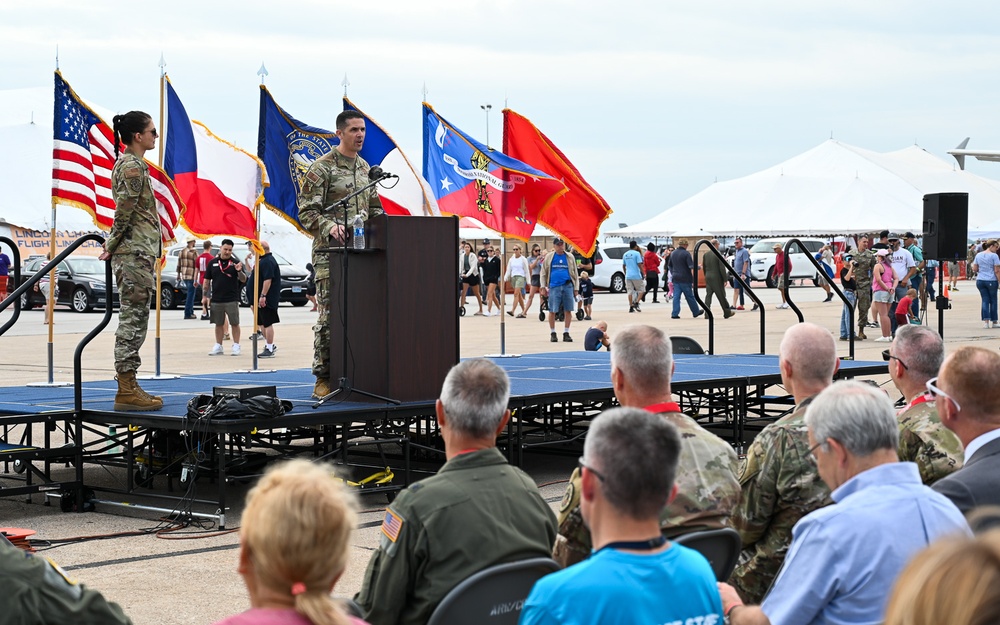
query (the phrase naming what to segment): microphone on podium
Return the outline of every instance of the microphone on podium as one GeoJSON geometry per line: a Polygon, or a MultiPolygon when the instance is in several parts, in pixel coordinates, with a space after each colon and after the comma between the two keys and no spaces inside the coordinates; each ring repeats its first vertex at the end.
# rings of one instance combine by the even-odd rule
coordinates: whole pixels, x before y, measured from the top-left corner
{"type": "Polygon", "coordinates": [[[388,172],[384,171],[380,166],[374,166],[369,169],[368,176],[370,181],[378,181],[389,178],[398,178],[398,176],[388,172]]]}

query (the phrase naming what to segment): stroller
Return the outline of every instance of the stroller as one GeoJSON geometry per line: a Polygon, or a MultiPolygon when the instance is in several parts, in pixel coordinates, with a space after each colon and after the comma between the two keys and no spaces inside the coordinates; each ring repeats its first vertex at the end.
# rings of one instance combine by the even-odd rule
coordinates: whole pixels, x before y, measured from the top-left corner
{"type": "MultiPolygon", "coordinates": [[[[541,302],[540,304],[539,321],[545,321],[546,314],[549,310],[548,303],[548,296],[543,294],[539,293],[541,302]]],[[[585,315],[583,309],[578,307],[575,314],[577,320],[583,320],[585,315]]],[[[564,320],[564,310],[556,311],[556,321],[561,322],[564,320]]],[[[583,301],[578,298],[577,302],[583,301]]]]}

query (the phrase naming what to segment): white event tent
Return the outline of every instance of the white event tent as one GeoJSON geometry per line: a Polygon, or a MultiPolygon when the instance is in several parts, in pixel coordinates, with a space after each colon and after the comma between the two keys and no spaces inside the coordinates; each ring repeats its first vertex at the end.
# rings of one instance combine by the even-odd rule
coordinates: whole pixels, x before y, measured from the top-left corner
{"type": "Polygon", "coordinates": [[[721,236],[829,236],[889,230],[922,232],[923,196],[930,193],[965,192],[969,194],[969,231],[972,236],[1000,218],[1000,182],[971,174],[915,145],[883,154],[828,139],[816,147],[775,166],[741,178],[717,183],[650,219],[626,228],[609,231],[609,235],[632,236],[667,236],[707,230],[721,236]]]}

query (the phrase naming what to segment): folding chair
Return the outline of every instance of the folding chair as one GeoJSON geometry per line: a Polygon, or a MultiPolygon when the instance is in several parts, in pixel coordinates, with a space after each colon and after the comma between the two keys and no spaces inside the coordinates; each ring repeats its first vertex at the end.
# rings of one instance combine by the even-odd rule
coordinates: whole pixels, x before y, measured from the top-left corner
{"type": "Polygon", "coordinates": [[[736,566],[742,546],[740,534],[732,528],[719,529],[699,531],[681,535],[673,539],[676,543],[700,552],[709,562],[718,581],[724,581],[728,580],[736,566]]]}
{"type": "Polygon", "coordinates": [[[548,558],[534,558],[526,560],[496,565],[483,570],[466,579],[450,591],[438,605],[428,621],[428,625],[481,625],[486,622],[492,625],[517,625],[523,604],[535,583],[540,578],[559,569],[558,563],[548,558]]]}

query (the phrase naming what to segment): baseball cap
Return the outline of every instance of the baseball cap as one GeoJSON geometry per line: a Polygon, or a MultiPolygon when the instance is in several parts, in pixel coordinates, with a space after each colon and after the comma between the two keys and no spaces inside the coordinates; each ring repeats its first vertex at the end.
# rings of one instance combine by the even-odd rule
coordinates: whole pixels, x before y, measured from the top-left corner
{"type": "Polygon", "coordinates": [[[561,238],[557,237],[553,239],[553,244],[555,245],[564,244],[564,242],[561,238]]]}
{"type": "Polygon", "coordinates": [[[775,243],[772,247],[772,249],[782,249],[782,245],[779,243],[775,243]]]}
{"type": "Polygon", "coordinates": [[[490,239],[488,238],[484,238],[482,243],[487,245],[490,243],[490,239]]]}
{"type": "Polygon", "coordinates": [[[889,254],[889,250],[885,249],[880,249],[876,251],[876,255],[879,256],[886,256],[889,254]]]}
{"type": "Polygon", "coordinates": [[[903,238],[909,239],[910,238],[916,238],[912,232],[908,231],[903,235],[903,238]]]}
{"type": "Polygon", "coordinates": [[[891,233],[887,236],[890,241],[893,240],[899,240],[901,236],[897,233],[891,233]]]}

